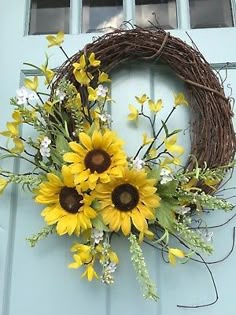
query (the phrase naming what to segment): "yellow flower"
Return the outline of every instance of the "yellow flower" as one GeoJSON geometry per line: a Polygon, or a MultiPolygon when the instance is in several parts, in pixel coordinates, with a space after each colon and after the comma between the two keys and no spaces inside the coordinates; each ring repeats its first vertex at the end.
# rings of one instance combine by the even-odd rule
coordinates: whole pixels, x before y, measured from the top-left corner
{"type": "Polygon", "coordinates": [[[64,41],[64,33],[62,32],[58,32],[55,37],[55,35],[50,35],[46,36],[46,40],[47,39],[49,43],[48,47],[57,46],[61,46],[61,45],[64,41]]]}
{"type": "Polygon", "coordinates": [[[74,178],[69,167],[63,166],[61,171],[62,179],[52,173],[47,173],[47,181],[41,183],[35,199],[36,202],[47,205],[42,212],[42,215],[48,225],[56,224],[56,230],[59,235],[70,234],[74,233],[78,236],[82,231],[92,227],[91,219],[95,218],[97,214],[95,210],[91,206],[92,201],[93,201],[91,196],[81,191],[79,186],[76,187],[74,183],[74,178]]]}
{"type": "Polygon", "coordinates": [[[175,152],[176,153],[180,155],[184,153],[184,148],[181,146],[176,144],[177,140],[177,135],[175,134],[167,138],[165,139],[167,140],[164,140],[165,147],[168,152],[173,153],[175,152]]]}
{"type": "Polygon", "coordinates": [[[144,94],[140,97],[135,96],[136,99],[138,103],[140,103],[142,105],[146,102],[148,98],[146,94],[144,94]]]}
{"type": "Polygon", "coordinates": [[[100,244],[96,246],[96,249],[97,255],[99,259],[100,263],[106,262],[104,261],[107,260],[107,254],[108,256],[110,261],[116,264],[120,263],[119,262],[119,259],[117,255],[114,251],[112,251],[111,247],[105,249],[101,244],[100,244]],[[104,257],[104,252],[106,252],[106,254],[104,257]]]}
{"type": "Polygon", "coordinates": [[[139,115],[139,111],[132,105],[130,103],[129,107],[130,113],[128,116],[128,120],[137,120],[139,115]]]}
{"type": "Polygon", "coordinates": [[[155,158],[157,155],[157,149],[155,148],[151,148],[148,153],[148,154],[150,158],[155,158]]]}
{"type": "Polygon", "coordinates": [[[78,243],[77,243],[71,247],[71,251],[74,252],[76,252],[77,253],[73,255],[74,261],[73,263],[69,264],[69,268],[77,269],[84,264],[86,264],[90,263],[93,259],[92,251],[92,247],[90,246],[78,243]]]}
{"type": "Polygon", "coordinates": [[[77,93],[76,98],[76,103],[79,108],[81,107],[82,103],[81,97],[80,93],[77,93]]]}
{"type": "Polygon", "coordinates": [[[201,191],[201,189],[197,187],[196,187],[198,180],[198,179],[194,177],[195,178],[193,178],[186,183],[181,185],[181,188],[184,189],[184,190],[189,192],[190,191],[201,191]]]}
{"type": "Polygon", "coordinates": [[[5,178],[1,177],[0,180],[0,193],[2,193],[6,187],[8,183],[8,182],[5,178]]]}
{"type": "Polygon", "coordinates": [[[152,141],[153,143],[153,138],[148,138],[146,133],[144,133],[143,136],[143,146],[150,144],[152,141]]]}
{"type": "MultiPolygon", "coordinates": [[[[17,121],[13,122],[7,122],[7,124],[6,125],[8,130],[6,131],[0,132],[1,135],[12,139],[15,145],[10,151],[13,153],[17,153],[18,154],[23,152],[24,150],[24,146],[23,142],[20,138],[19,129],[19,124],[21,124],[17,121]]],[[[18,115],[13,113],[13,115],[12,116],[18,119],[19,117],[18,115]]]]}
{"type": "Polygon", "coordinates": [[[95,58],[95,54],[93,53],[91,53],[89,57],[89,62],[91,66],[96,67],[100,66],[101,62],[100,60],[96,60],[95,58]]]}
{"type": "MultiPolygon", "coordinates": [[[[107,263],[111,262],[115,264],[119,264],[119,260],[115,252],[112,251],[110,247],[108,248],[104,248],[101,244],[95,245],[88,245],[77,243],[72,246],[71,251],[75,253],[73,256],[74,261],[68,265],[69,268],[76,269],[80,268],[81,266],[85,266],[86,268],[84,272],[81,277],[87,276],[88,281],[92,281],[94,277],[98,279],[98,276],[93,266],[97,258],[99,260],[100,264],[104,265],[104,263],[107,263]]],[[[84,234],[86,233],[89,240],[91,233],[85,230],[84,234]]]]}
{"type": "Polygon", "coordinates": [[[74,68],[73,74],[74,72],[75,79],[82,85],[88,85],[93,78],[94,77],[90,74],[92,73],[87,72],[82,69],[81,70],[75,69],[74,68]]]}
{"type": "Polygon", "coordinates": [[[169,248],[168,251],[168,257],[169,261],[172,265],[176,265],[176,257],[180,258],[184,258],[185,257],[185,253],[181,250],[176,248],[169,248]]]}
{"type": "Polygon", "coordinates": [[[21,113],[17,110],[15,110],[12,114],[12,118],[14,119],[16,123],[20,123],[19,124],[23,122],[22,120],[21,113]]]}
{"type": "Polygon", "coordinates": [[[172,169],[168,166],[171,165],[181,165],[181,161],[178,156],[174,157],[165,157],[165,159],[161,161],[160,167],[161,165],[161,167],[169,170],[172,171],[172,169]]]}
{"type": "Polygon", "coordinates": [[[39,82],[38,84],[38,77],[36,76],[34,76],[33,80],[31,80],[27,78],[24,81],[24,83],[25,87],[33,91],[37,92],[39,82]]]}
{"type": "Polygon", "coordinates": [[[82,274],[81,278],[87,276],[88,281],[92,281],[93,279],[94,278],[99,279],[99,278],[92,264],[89,264],[86,269],[84,273],[82,274]]]}
{"type": "Polygon", "coordinates": [[[163,106],[162,104],[162,100],[160,99],[155,102],[153,100],[149,100],[148,103],[150,110],[155,113],[159,112],[163,106]]]}
{"type": "Polygon", "coordinates": [[[43,65],[42,65],[40,69],[41,69],[43,74],[45,77],[45,85],[46,85],[50,84],[53,79],[55,75],[55,72],[52,70],[46,67],[48,66],[45,64],[43,65]]]}
{"type": "Polygon", "coordinates": [[[75,177],[75,183],[78,184],[87,181],[90,189],[94,189],[98,180],[105,183],[110,181],[110,176],[122,176],[121,166],[126,166],[127,162],[125,153],[122,149],[123,142],[117,138],[113,131],[107,131],[103,134],[98,131],[94,131],[91,137],[85,133],[81,132],[79,136],[80,143],[70,142],[69,145],[73,152],[66,153],[63,157],[64,161],[72,164],[70,167],[75,177]]]}
{"type": "Polygon", "coordinates": [[[85,56],[83,53],[80,57],[79,62],[73,63],[73,66],[75,70],[85,70],[86,66],[86,61],[85,56]]]}
{"type": "Polygon", "coordinates": [[[108,74],[104,72],[99,72],[98,83],[111,82],[111,80],[109,78],[108,74]]]}
{"type": "Polygon", "coordinates": [[[13,153],[14,153],[18,154],[23,152],[24,150],[24,145],[22,140],[18,138],[14,138],[13,141],[15,145],[16,146],[12,148],[11,151],[13,153]]]}
{"type": "Polygon", "coordinates": [[[185,98],[185,95],[181,92],[179,93],[174,95],[174,107],[176,107],[180,105],[184,105],[188,106],[188,102],[185,98]]]}
{"type": "Polygon", "coordinates": [[[125,236],[129,235],[131,231],[132,225],[139,231],[142,233],[146,233],[148,229],[148,225],[147,220],[151,220],[155,218],[155,209],[160,205],[160,197],[156,194],[155,179],[147,179],[147,175],[144,170],[138,171],[134,169],[123,168],[122,173],[122,177],[118,178],[113,178],[109,183],[99,184],[95,187],[94,195],[99,202],[102,216],[105,224],[109,225],[110,231],[114,231],[118,232],[121,228],[121,230],[125,236]]]}
{"type": "Polygon", "coordinates": [[[53,107],[55,103],[48,100],[43,106],[43,109],[48,113],[52,113],[53,109],[53,107]]]}
{"type": "Polygon", "coordinates": [[[218,183],[219,185],[220,179],[215,177],[209,177],[211,176],[207,177],[208,178],[204,179],[204,184],[212,188],[214,188],[213,186],[217,185],[218,183]]]}
{"type": "Polygon", "coordinates": [[[97,94],[97,90],[92,88],[92,87],[89,86],[88,89],[88,95],[89,93],[88,98],[88,100],[91,101],[96,101],[98,97],[97,94]]]}

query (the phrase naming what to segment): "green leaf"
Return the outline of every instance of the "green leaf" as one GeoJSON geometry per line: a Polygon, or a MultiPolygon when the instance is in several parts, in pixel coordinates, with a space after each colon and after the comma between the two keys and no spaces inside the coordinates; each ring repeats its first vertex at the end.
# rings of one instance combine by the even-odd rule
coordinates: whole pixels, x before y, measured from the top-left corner
{"type": "Polygon", "coordinates": [[[59,134],[56,139],[56,149],[60,155],[62,155],[67,152],[70,151],[71,151],[68,143],[64,136],[61,134],[59,134]]]}
{"type": "Polygon", "coordinates": [[[161,198],[169,197],[173,197],[175,195],[178,183],[177,181],[173,180],[165,184],[159,184],[157,187],[157,191],[161,198]]]}
{"type": "Polygon", "coordinates": [[[54,163],[60,167],[60,169],[64,162],[61,154],[61,153],[56,150],[58,149],[51,148],[50,154],[51,152],[51,158],[53,162],[54,163]]]}
{"type": "Polygon", "coordinates": [[[99,231],[103,231],[108,232],[109,230],[109,229],[104,223],[101,216],[99,215],[94,219],[93,218],[92,223],[95,228],[99,231]]]}
{"type": "Polygon", "coordinates": [[[91,207],[95,210],[97,211],[100,210],[100,204],[98,200],[94,199],[92,202],[91,207]]]}
{"type": "Polygon", "coordinates": [[[148,179],[155,179],[157,184],[158,180],[159,182],[161,169],[159,166],[158,168],[154,168],[150,171],[148,171],[147,176],[148,179]]]}
{"type": "Polygon", "coordinates": [[[97,130],[96,124],[94,123],[92,123],[92,124],[88,130],[87,133],[89,136],[93,136],[92,135],[95,130],[97,130]]]}
{"type": "Polygon", "coordinates": [[[177,129],[173,131],[167,136],[169,137],[173,136],[173,135],[178,133],[182,131],[182,129],[177,129]]]}
{"type": "Polygon", "coordinates": [[[40,71],[41,73],[42,71],[43,70],[39,67],[33,64],[29,63],[23,63],[23,64],[31,67],[40,71]]]}
{"type": "Polygon", "coordinates": [[[165,200],[163,199],[161,200],[160,205],[156,210],[156,217],[158,221],[159,224],[164,228],[169,229],[167,230],[172,230],[173,223],[175,219],[175,215],[174,212],[178,206],[178,203],[176,199],[172,198],[166,198],[165,200]]]}
{"type": "Polygon", "coordinates": [[[161,121],[162,125],[164,129],[166,137],[167,139],[169,136],[169,134],[168,129],[166,124],[162,119],[161,121]]]}

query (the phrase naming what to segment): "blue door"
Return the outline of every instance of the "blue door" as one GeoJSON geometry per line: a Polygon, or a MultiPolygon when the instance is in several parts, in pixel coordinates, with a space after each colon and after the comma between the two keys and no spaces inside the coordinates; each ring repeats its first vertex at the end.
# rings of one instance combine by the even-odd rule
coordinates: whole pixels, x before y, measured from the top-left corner
{"type": "MultiPolygon", "coordinates": [[[[173,267],[163,261],[160,253],[148,245],[144,245],[144,251],[150,273],[157,286],[160,298],[157,302],[144,300],[129,258],[128,243],[118,237],[114,239],[113,246],[120,258],[120,262],[115,282],[110,288],[98,282],[89,283],[80,278],[80,272],[66,268],[73,259],[68,249],[71,245],[71,238],[51,236],[31,250],[25,239],[42,228],[44,223],[40,215],[41,207],[35,204],[30,193],[26,193],[17,187],[11,186],[6,189],[0,200],[0,308],[2,315],[96,314],[101,315],[182,315],[186,314],[211,315],[235,315],[236,256],[234,252],[225,261],[210,266],[218,289],[219,299],[217,303],[208,308],[186,309],[176,305],[199,305],[209,303],[215,299],[215,293],[209,272],[203,264],[191,262],[173,267]]],[[[120,0],[99,1],[79,0],[41,1],[37,0],[27,1],[1,1],[2,10],[0,24],[2,32],[1,37],[0,64],[2,75],[0,88],[1,120],[0,131],[5,130],[5,123],[11,120],[11,109],[9,100],[23,83],[24,78],[39,74],[22,63],[27,62],[38,65],[42,65],[45,55],[46,45],[45,34],[51,34],[61,30],[67,33],[64,48],[68,55],[72,55],[102,33],[120,25],[124,21],[130,21],[144,27],[149,27],[148,20],[155,24],[159,24],[176,36],[191,44],[191,38],[216,71],[221,70],[221,78],[224,82],[226,96],[236,97],[236,32],[235,28],[236,0],[172,0],[168,1],[120,0]]],[[[113,127],[126,142],[126,151],[131,154],[139,145],[133,139],[139,139],[147,126],[138,129],[123,123],[127,118],[129,104],[135,102],[135,95],[140,96],[145,93],[155,99],[162,98],[166,108],[171,104],[173,93],[184,91],[184,84],[176,79],[168,68],[162,65],[150,66],[143,64],[123,65],[112,74],[112,97],[116,102],[112,106],[113,127]]],[[[207,259],[211,261],[219,260],[227,255],[233,245],[233,230],[235,219],[226,225],[214,231],[215,254],[207,259]]],[[[176,120],[171,122],[174,128],[188,129],[189,109],[181,108],[176,120]]],[[[19,172],[27,172],[27,163],[3,160],[0,167],[19,172]]],[[[64,57],[56,47],[49,50],[51,68],[57,67],[64,62],[64,57]]],[[[229,219],[231,214],[215,212],[208,215],[207,219],[210,225],[217,225],[229,219]]],[[[190,143],[187,131],[180,141],[185,145],[190,143]]],[[[23,137],[32,136],[32,130],[25,128],[22,132],[23,137]]],[[[234,174],[226,187],[236,186],[236,179],[234,174]]],[[[2,136],[0,145],[6,145],[2,136]]]]}

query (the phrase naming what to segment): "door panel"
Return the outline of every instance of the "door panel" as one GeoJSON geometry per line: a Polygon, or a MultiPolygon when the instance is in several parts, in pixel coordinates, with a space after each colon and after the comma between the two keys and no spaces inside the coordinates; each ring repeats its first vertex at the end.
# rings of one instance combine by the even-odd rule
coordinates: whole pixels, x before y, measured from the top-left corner
{"type": "MultiPolygon", "coordinates": [[[[118,236],[114,237],[113,246],[120,258],[120,264],[116,274],[116,282],[109,288],[97,282],[89,283],[85,280],[80,280],[80,271],[71,270],[66,267],[72,260],[69,248],[73,242],[71,238],[51,236],[31,250],[24,238],[40,230],[45,224],[40,216],[41,208],[35,204],[30,193],[26,193],[14,186],[8,187],[0,201],[0,307],[3,315],[40,315],[76,313],[90,315],[96,312],[97,315],[147,315],[174,315],[193,314],[206,315],[235,314],[234,299],[234,290],[236,279],[234,269],[236,258],[235,252],[224,262],[211,266],[220,296],[218,303],[209,308],[200,308],[196,310],[177,308],[176,304],[193,305],[206,303],[214,299],[214,292],[209,273],[202,264],[193,262],[173,268],[164,262],[159,252],[145,244],[144,250],[150,273],[157,286],[160,299],[157,303],[143,300],[140,288],[135,279],[135,274],[129,259],[128,242],[118,236]]],[[[134,96],[145,93],[154,98],[163,98],[164,106],[163,116],[173,104],[173,93],[185,90],[183,84],[174,78],[169,69],[159,66],[134,64],[123,67],[112,74],[112,98],[116,101],[111,107],[114,128],[126,142],[126,150],[131,155],[137,148],[143,132],[149,132],[149,126],[141,122],[138,129],[127,122],[128,104],[135,103],[134,96]]],[[[1,130],[5,130],[5,123],[11,119],[11,107],[8,106],[10,97],[15,96],[15,91],[22,83],[23,76],[29,73],[24,61],[42,65],[46,46],[45,36],[23,36],[28,2],[12,0],[4,3],[4,13],[1,18],[0,24],[3,31],[1,43],[0,64],[4,79],[0,86],[0,102],[3,109],[0,116],[1,130]]],[[[236,52],[236,46],[232,39],[236,36],[235,27],[225,29],[204,29],[187,30],[190,36],[209,62],[216,64],[231,62],[225,86],[230,83],[236,98],[236,73],[234,69],[236,52]]],[[[232,243],[232,231],[236,221],[232,222],[214,232],[215,255],[207,259],[211,261],[224,257],[230,250],[232,243]]],[[[67,35],[64,47],[69,55],[84,47],[87,42],[91,42],[95,34],[82,34],[78,35],[67,35]]],[[[190,114],[187,108],[179,108],[178,114],[170,123],[173,128],[180,127],[187,130],[190,114]]],[[[64,57],[55,47],[49,51],[51,67],[56,67],[64,61],[64,57]]],[[[207,216],[208,221],[213,224],[220,224],[232,215],[216,212],[207,216]]],[[[0,166],[23,171],[28,169],[28,165],[24,163],[8,161],[0,166]]],[[[191,43],[184,28],[171,31],[175,35],[191,43]]],[[[189,151],[189,135],[187,131],[180,140],[186,147],[185,160],[189,151]]],[[[128,1],[125,1],[126,17],[132,12],[128,1]]],[[[235,174],[226,187],[236,186],[235,174]]],[[[23,136],[32,135],[32,130],[24,127],[23,136]]],[[[183,15],[183,2],[178,1],[178,6],[182,8],[183,15]]],[[[1,145],[5,144],[4,139],[0,139],[1,145]]]]}

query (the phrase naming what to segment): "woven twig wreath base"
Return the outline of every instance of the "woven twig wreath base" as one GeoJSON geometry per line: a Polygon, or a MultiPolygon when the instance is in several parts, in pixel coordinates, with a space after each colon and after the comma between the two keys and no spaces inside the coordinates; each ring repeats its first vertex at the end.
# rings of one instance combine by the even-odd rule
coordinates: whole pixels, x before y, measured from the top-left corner
{"type": "MultiPolygon", "coordinates": [[[[230,163],[234,157],[236,148],[236,140],[232,122],[232,112],[229,99],[225,96],[223,88],[215,74],[200,52],[185,43],[179,39],[172,36],[163,30],[149,30],[138,28],[129,30],[117,30],[111,33],[106,34],[92,43],[86,45],[83,50],[74,55],[60,67],[57,79],[55,83],[54,88],[63,77],[74,83],[81,94],[82,100],[87,98],[87,91],[85,87],[81,87],[74,77],[72,64],[79,61],[79,57],[83,53],[87,56],[93,51],[97,59],[101,60],[101,70],[108,73],[119,65],[129,61],[136,61],[140,62],[151,61],[156,64],[159,60],[169,66],[175,73],[178,78],[186,83],[186,87],[191,108],[191,123],[192,127],[191,138],[191,155],[196,157],[200,166],[203,166],[205,162],[209,168],[218,167],[230,163]]],[[[193,164],[191,157],[187,165],[191,167],[193,164]]],[[[94,78],[95,82],[98,78],[94,78]]]]}

